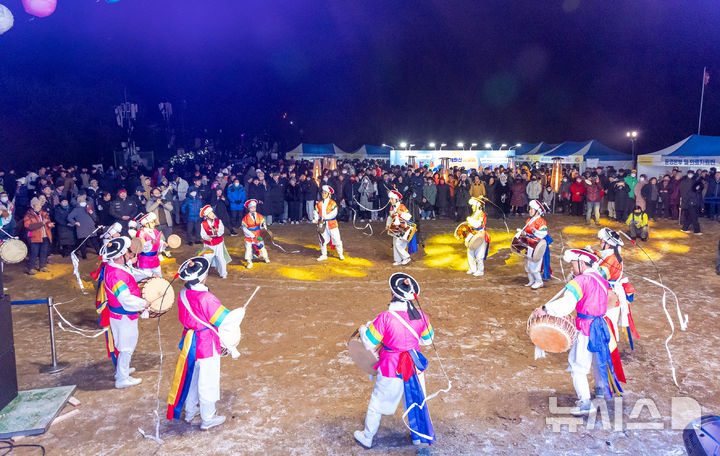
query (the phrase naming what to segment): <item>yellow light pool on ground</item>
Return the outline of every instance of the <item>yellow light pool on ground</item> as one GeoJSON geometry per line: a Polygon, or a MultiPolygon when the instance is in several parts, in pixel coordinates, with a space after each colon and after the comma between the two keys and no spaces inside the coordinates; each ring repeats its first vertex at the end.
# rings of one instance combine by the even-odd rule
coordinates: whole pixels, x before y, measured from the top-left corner
{"type": "Polygon", "coordinates": [[[314,272],[308,269],[301,268],[287,267],[278,267],[278,272],[283,276],[291,279],[307,281],[318,281],[322,279],[314,272]]]}
{"type": "Polygon", "coordinates": [[[41,280],[51,280],[56,279],[65,275],[71,274],[73,270],[72,266],[68,264],[48,264],[47,267],[49,271],[47,272],[38,272],[34,277],[41,280]]]}
{"type": "Polygon", "coordinates": [[[339,274],[344,276],[353,277],[364,277],[368,275],[361,270],[349,268],[344,268],[333,266],[331,269],[333,273],[339,274]]]}

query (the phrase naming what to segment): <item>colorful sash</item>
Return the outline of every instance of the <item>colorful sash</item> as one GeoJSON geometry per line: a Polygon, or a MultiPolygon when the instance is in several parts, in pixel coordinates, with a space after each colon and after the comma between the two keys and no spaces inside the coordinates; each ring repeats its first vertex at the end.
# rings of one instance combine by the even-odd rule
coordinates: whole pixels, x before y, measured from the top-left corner
{"type": "MultiPolygon", "coordinates": [[[[588,345],[588,351],[595,353],[598,365],[597,367],[603,381],[603,385],[605,392],[611,396],[621,396],[623,391],[619,384],[618,378],[616,374],[616,370],[613,364],[613,357],[610,350],[610,346],[612,334],[604,317],[600,316],[594,316],[577,313],[577,318],[593,320],[590,326],[588,345]]],[[[619,361],[619,352],[617,357],[619,361]]],[[[622,376],[624,379],[624,372],[622,376]]]]}
{"type": "Polygon", "coordinates": [[[553,240],[549,234],[547,234],[544,239],[546,240],[547,246],[544,253],[542,261],[542,267],[541,271],[543,280],[549,280],[551,277],[552,271],[550,263],[550,245],[552,244],[553,240]]]}
{"type": "Polygon", "coordinates": [[[197,338],[194,330],[187,330],[179,345],[180,353],[176,366],[174,377],[168,398],[168,403],[167,420],[180,419],[181,412],[187,398],[195,367],[196,359],[196,348],[197,338]]]}
{"type": "Polygon", "coordinates": [[[425,401],[425,394],[418,376],[418,372],[423,372],[427,367],[427,360],[418,350],[411,350],[406,352],[401,352],[396,371],[396,376],[403,379],[404,385],[404,392],[405,406],[408,419],[408,425],[412,432],[412,441],[418,440],[422,443],[433,444],[436,439],[427,404],[425,401]],[[417,404],[417,406],[410,408],[413,404],[417,404]]]}
{"type": "Polygon", "coordinates": [[[104,281],[105,277],[105,271],[106,263],[103,262],[91,275],[92,278],[97,280],[96,307],[96,311],[98,314],[98,325],[105,329],[106,348],[109,357],[112,361],[115,367],[117,366],[117,356],[119,353],[115,346],[109,320],[110,316],[110,310],[108,306],[104,281]]]}

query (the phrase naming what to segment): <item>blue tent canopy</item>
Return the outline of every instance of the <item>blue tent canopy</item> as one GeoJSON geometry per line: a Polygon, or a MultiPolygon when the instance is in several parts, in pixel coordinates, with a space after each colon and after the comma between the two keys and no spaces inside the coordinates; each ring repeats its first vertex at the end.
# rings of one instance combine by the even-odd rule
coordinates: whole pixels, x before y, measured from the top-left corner
{"type": "Polygon", "coordinates": [[[548,157],[564,157],[572,155],[578,152],[587,145],[587,141],[581,142],[568,141],[558,145],[554,148],[547,151],[544,155],[548,157]]]}
{"type": "Polygon", "coordinates": [[[364,145],[367,156],[378,156],[389,157],[392,148],[388,146],[382,146],[364,145]]]}
{"type": "Polygon", "coordinates": [[[705,157],[709,156],[716,157],[720,156],[720,137],[715,136],[691,135],[674,150],[666,155],[673,156],[698,157],[705,157]]]}
{"type": "Polygon", "coordinates": [[[585,152],[584,157],[587,159],[591,159],[596,158],[602,161],[625,161],[632,160],[632,155],[612,149],[595,140],[591,140],[589,149],[585,152]]]}
{"type": "Polygon", "coordinates": [[[333,144],[312,144],[302,143],[302,153],[305,155],[335,155],[335,149],[333,144]]]}

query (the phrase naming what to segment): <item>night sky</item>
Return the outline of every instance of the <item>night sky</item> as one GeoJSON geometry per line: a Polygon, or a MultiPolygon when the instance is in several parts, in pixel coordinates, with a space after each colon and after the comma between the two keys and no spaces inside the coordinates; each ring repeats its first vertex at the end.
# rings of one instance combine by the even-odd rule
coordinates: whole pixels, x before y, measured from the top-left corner
{"type": "Polygon", "coordinates": [[[640,130],[639,152],[654,151],[696,132],[703,66],[707,65],[711,78],[705,94],[703,134],[720,134],[720,2],[695,0],[567,1],[536,0],[408,1],[346,0],[122,0],[113,4],[92,0],[61,0],[51,17],[31,19],[18,0],[0,0],[15,16],[15,27],[0,37],[0,167],[19,158],[93,161],[117,146],[123,132],[115,125],[113,109],[127,91],[129,100],[139,103],[145,125],[159,125],[158,102],[171,101],[177,115],[186,100],[185,122],[188,129],[224,130],[228,140],[267,129],[283,133],[290,143],[301,134],[280,117],[285,111],[301,130],[304,142],[335,143],[349,152],[362,144],[398,143],[404,140],[420,145],[430,142],[527,142],[595,139],[628,152],[627,129],[640,130]]]}

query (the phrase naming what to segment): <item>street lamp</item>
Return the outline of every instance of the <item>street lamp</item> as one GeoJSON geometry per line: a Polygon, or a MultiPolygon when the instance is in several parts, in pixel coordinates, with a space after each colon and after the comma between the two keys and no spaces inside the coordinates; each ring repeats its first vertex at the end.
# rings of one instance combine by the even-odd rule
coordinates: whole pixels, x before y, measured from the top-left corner
{"type": "Polygon", "coordinates": [[[412,147],[416,146],[414,145],[416,144],[409,144],[409,149],[407,150],[412,150],[412,147]]]}
{"type": "Polygon", "coordinates": [[[626,132],[626,136],[631,142],[633,167],[637,166],[636,165],[635,154],[635,144],[638,136],[638,132],[634,130],[632,131],[628,131],[626,132]]]}
{"type": "Polygon", "coordinates": [[[401,146],[399,147],[407,150],[407,146],[408,146],[407,142],[401,142],[399,146],[401,146]]]}
{"type": "Polygon", "coordinates": [[[395,150],[395,147],[392,146],[384,143],[381,145],[384,147],[388,147],[392,150],[395,150]]]}
{"type": "Polygon", "coordinates": [[[507,147],[507,144],[503,144],[505,143],[501,144],[501,146],[499,150],[501,150],[505,147],[507,147]]]}
{"type": "Polygon", "coordinates": [[[430,148],[436,149],[436,143],[434,142],[430,142],[429,145],[430,148]]]}
{"type": "Polygon", "coordinates": [[[490,143],[485,143],[485,148],[489,150],[492,150],[492,144],[490,143]]]}
{"type": "Polygon", "coordinates": [[[479,144],[475,143],[471,143],[470,149],[468,150],[471,150],[479,144]]]}
{"type": "Polygon", "coordinates": [[[439,151],[440,150],[444,149],[442,148],[448,145],[445,143],[441,143],[439,151]]]}
{"type": "Polygon", "coordinates": [[[457,145],[457,147],[463,150],[464,150],[464,143],[462,142],[458,142],[457,145]]]}

